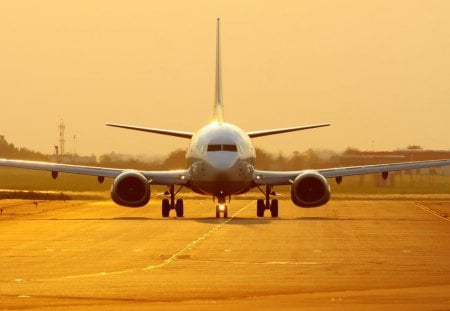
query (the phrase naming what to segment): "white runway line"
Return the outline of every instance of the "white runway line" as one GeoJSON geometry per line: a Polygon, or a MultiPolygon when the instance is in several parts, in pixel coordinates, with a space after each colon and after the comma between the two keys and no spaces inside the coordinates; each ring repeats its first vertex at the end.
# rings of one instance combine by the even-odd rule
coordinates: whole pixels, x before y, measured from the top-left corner
{"type": "Polygon", "coordinates": [[[223,226],[231,221],[239,214],[244,210],[254,203],[254,201],[252,201],[240,209],[238,211],[225,221],[217,225],[203,235],[201,236],[197,239],[193,241],[185,247],[171,256],[171,257],[165,260],[161,263],[154,265],[150,265],[143,269],[144,270],[150,270],[163,267],[169,264],[175,260],[180,256],[194,247],[200,242],[204,240],[212,234],[216,232],[223,226]]]}
{"type": "Polygon", "coordinates": [[[422,204],[415,202],[413,205],[433,215],[443,220],[450,222],[450,219],[446,218],[442,216],[430,209],[425,206],[422,205],[422,204]]]}
{"type": "Polygon", "coordinates": [[[68,279],[75,279],[97,277],[104,277],[110,275],[116,275],[136,272],[141,271],[147,271],[163,267],[168,265],[177,259],[185,253],[195,247],[199,243],[207,238],[211,235],[219,230],[223,226],[227,224],[243,211],[256,202],[252,201],[237,211],[232,216],[221,223],[215,226],[207,232],[195,240],[191,242],[186,246],[180,250],[173,254],[167,259],[157,264],[152,264],[142,268],[129,269],[125,270],[109,272],[102,272],[96,273],[75,275],[63,277],[63,278],[68,279]]]}

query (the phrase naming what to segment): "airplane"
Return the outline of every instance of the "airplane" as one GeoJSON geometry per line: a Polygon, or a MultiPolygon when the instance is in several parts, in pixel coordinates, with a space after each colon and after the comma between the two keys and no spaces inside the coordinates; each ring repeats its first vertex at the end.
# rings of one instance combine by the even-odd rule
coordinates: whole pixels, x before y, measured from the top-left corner
{"type": "Polygon", "coordinates": [[[0,166],[49,171],[54,179],[58,177],[58,173],[69,173],[96,176],[101,184],[105,178],[114,178],[111,188],[111,198],[117,205],[134,208],[143,207],[150,201],[152,185],[168,185],[167,197],[162,200],[162,217],[169,217],[171,209],[175,211],[177,217],[184,217],[184,200],[175,198],[183,186],[199,194],[212,196],[213,201],[217,200],[216,217],[228,218],[228,208],[226,203],[231,201],[231,196],[241,195],[257,187],[265,196],[256,201],[256,217],[264,217],[265,211],[269,209],[272,217],[278,217],[278,200],[273,190],[274,186],[287,185],[291,187],[291,201],[298,207],[309,208],[323,206],[331,199],[330,186],[327,180],[334,177],[339,184],[345,176],[380,173],[385,180],[390,171],[395,171],[445,166],[450,165],[450,159],[361,166],[331,168],[314,170],[286,171],[266,171],[255,168],[256,153],[251,139],[265,136],[330,126],[328,123],[246,132],[234,124],[225,122],[222,95],[220,26],[220,18],[217,19],[214,116],[214,121],[193,132],[144,127],[112,123],[106,123],[107,126],[172,136],[190,140],[186,155],[187,168],[183,170],[159,171],[140,171],[132,169],[109,168],[31,161],[0,159],[0,166]]]}

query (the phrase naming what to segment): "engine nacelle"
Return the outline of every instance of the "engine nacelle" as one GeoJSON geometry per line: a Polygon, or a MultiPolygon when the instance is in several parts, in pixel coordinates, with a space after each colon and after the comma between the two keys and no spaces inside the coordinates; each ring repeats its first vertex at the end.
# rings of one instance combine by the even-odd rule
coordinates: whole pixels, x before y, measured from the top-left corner
{"type": "Polygon", "coordinates": [[[150,188],[148,181],[140,172],[134,171],[129,170],[122,173],[115,178],[112,185],[111,190],[111,197],[114,202],[119,205],[127,207],[140,207],[144,206],[149,202],[151,193],[150,188]]]}
{"type": "Polygon", "coordinates": [[[291,199],[294,204],[300,207],[308,208],[321,206],[325,204],[329,201],[330,197],[330,187],[325,177],[315,171],[304,171],[296,177],[291,187],[291,199]]]}

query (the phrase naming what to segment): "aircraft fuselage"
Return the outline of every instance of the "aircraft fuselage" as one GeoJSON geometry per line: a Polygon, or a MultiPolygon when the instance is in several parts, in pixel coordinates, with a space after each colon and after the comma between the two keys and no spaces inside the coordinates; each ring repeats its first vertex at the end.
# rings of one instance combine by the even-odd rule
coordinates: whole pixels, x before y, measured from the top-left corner
{"type": "Polygon", "coordinates": [[[210,195],[217,197],[220,203],[223,203],[228,196],[247,192],[253,185],[253,176],[255,161],[255,151],[250,138],[243,130],[233,124],[222,122],[213,122],[203,127],[193,135],[187,153],[187,160],[190,173],[190,186],[192,190],[198,193],[210,195]]]}

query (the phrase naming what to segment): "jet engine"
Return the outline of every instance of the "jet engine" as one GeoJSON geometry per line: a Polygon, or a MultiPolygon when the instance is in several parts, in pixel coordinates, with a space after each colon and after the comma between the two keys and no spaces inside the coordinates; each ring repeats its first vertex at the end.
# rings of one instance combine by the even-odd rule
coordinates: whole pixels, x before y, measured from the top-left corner
{"type": "Polygon", "coordinates": [[[147,179],[140,173],[136,171],[129,170],[122,173],[115,178],[112,185],[111,190],[111,197],[114,202],[119,205],[127,207],[141,207],[145,205],[149,202],[150,198],[150,187],[147,179]]]}
{"type": "Polygon", "coordinates": [[[294,204],[300,207],[308,208],[321,206],[325,204],[329,201],[330,197],[330,187],[325,177],[315,171],[304,171],[296,177],[291,187],[291,199],[294,204]]]}

